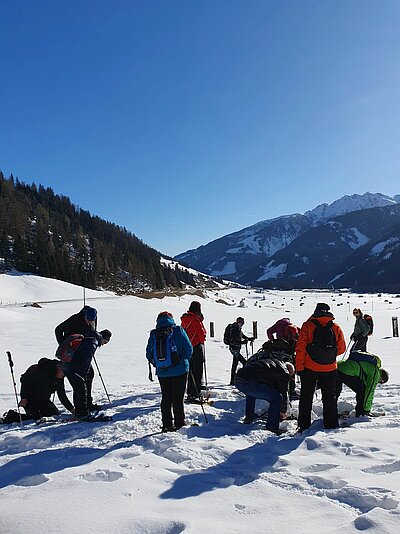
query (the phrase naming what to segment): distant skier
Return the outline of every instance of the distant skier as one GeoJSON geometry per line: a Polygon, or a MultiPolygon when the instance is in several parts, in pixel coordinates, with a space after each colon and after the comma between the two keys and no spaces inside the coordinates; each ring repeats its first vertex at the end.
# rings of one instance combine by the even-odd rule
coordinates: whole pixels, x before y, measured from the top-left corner
{"type": "Polygon", "coordinates": [[[353,315],[356,319],[353,332],[350,339],[354,341],[351,351],[359,351],[366,352],[367,348],[367,342],[369,333],[370,335],[371,328],[367,321],[364,317],[362,311],[358,308],[353,309],[353,315]]]}
{"type": "Polygon", "coordinates": [[[336,394],[338,398],[342,392],[343,383],[356,393],[356,417],[368,415],[372,408],[373,401],[376,387],[378,383],[382,384],[387,382],[389,378],[388,372],[381,367],[381,361],[379,357],[366,352],[356,351],[351,351],[347,360],[338,362],[338,374],[336,386],[336,394]]]}
{"type": "Polygon", "coordinates": [[[326,303],[318,303],[312,316],[302,325],[296,347],[296,370],[301,380],[301,386],[298,419],[298,425],[300,433],[311,426],[311,414],[313,398],[317,382],[321,389],[322,395],[324,428],[329,429],[338,428],[338,422],[336,390],[337,368],[336,357],[345,352],[346,346],[342,329],[334,322],[334,317],[326,303]]]}
{"type": "MultiPolygon", "coordinates": [[[[70,336],[74,334],[85,334],[89,332],[97,330],[97,310],[89,306],[84,306],[79,312],[71,316],[56,327],[55,334],[58,344],[60,345],[70,336]]],[[[100,406],[93,403],[92,394],[92,387],[94,376],[94,371],[91,365],[86,377],[86,386],[89,411],[99,410],[100,406]]]]}
{"type": "Polygon", "coordinates": [[[188,377],[187,390],[187,402],[197,402],[200,395],[204,362],[204,345],[206,337],[206,331],[203,324],[204,317],[201,311],[201,304],[197,301],[193,301],[190,305],[188,311],[181,318],[181,326],[184,328],[193,347],[193,353],[190,362],[190,372],[188,377]]]}
{"type": "Polygon", "coordinates": [[[150,333],[146,350],[146,359],[155,366],[161,389],[162,396],[161,403],[162,427],[163,432],[175,431],[185,425],[184,400],[188,370],[193,349],[185,330],[180,326],[176,325],[171,313],[164,311],[157,316],[156,327],[150,333]]]}
{"type": "Polygon", "coordinates": [[[243,366],[248,362],[241,354],[241,346],[249,341],[253,341],[254,338],[246,336],[242,331],[242,328],[245,322],[244,317],[238,317],[234,323],[227,325],[224,335],[224,343],[229,345],[229,349],[233,357],[231,369],[230,385],[234,385],[234,381],[237,368],[240,362],[243,366]]]}
{"type": "Polygon", "coordinates": [[[91,409],[87,386],[87,375],[91,367],[91,362],[98,347],[108,343],[112,335],[110,331],[106,329],[100,332],[92,331],[87,331],[84,335],[83,339],[73,354],[71,362],[64,366],[65,374],[69,381],[73,389],[73,397],[76,417],[82,420],[90,420],[90,415],[91,409]]]}
{"type": "Polygon", "coordinates": [[[235,377],[235,385],[237,389],[246,395],[246,413],[244,422],[248,423],[255,419],[255,405],[256,399],[261,399],[265,400],[269,403],[267,424],[266,429],[280,435],[279,425],[279,421],[286,418],[287,406],[288,387],[290,378],[294,373],[294,366],[288,362],[283,362],[274,358],[270,358],[266,355],[257,359],[252,359],[242,368],[237,373],[235,377]]]}
{"type": "MultiPolygon", "coordinates": [[[[42,358],[35,364],[30,366],[21,377],[21,385],[19,406],[23,407],[26,413],[21,415],[21,420],[37,420],[46,417],[59,415],[59,411],[53,402],[50,400],[53,393],[56,392],[60,401],[67,410],[74,414],[74,408],[66,394],[64,386],[64,374],[61,364],[58,360],[54,360],[46,358],[42,358]]],[[[20,421],[20,417],[17,411],[13,410],[9,410],[3,417],[2,423],[11,423],[20,421]]]]}

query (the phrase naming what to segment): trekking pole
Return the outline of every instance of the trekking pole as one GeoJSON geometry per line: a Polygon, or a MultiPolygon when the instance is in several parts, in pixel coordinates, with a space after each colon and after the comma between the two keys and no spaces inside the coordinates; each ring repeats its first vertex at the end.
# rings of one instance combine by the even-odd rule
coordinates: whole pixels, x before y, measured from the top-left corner
{"type": "Polygon", "coordinates": [[[96,359],[94,355],[93,358],[93,359],[95,363],[98,373],[102,383],[104,389],[110,405],[111,405],[111,401],[107,390],[103,379],[98,365],[96,359]]]}
{"type": "Polygon", "coordinates": [[[203,396],[199,393],[196,382],[195,381],[193,373],[191,369],[189,369],[190,376],[193,382],[196,393],[200,401],[200,403],[205,420],[206,424],[208,424],[208,420],[204,409],[204,401],[203,396]]]}
{"type": "Polygon", "coordinates": [[[18,396],[16,388],[16,384],[13,369],[14,364],[12,358],[10,351],[7,351],[6,354],[7,354],[12,378],[13,385],[16,401],[18,413],[20,421],[21,426],[22,424],[22,417],[20,412],[20,408],[18,400],[18,396]]]}
{"type": "Polygon", "coordinates": [[[254,340],[252,340],[250,341],[251,349],[251,354],[253,357],[254,349],[254,340]]]}
{"type": "MultiPolygon", "coordinates": [[[[340,361],[344,360],[345,359],[349,348],[351,344],[352,340],[350,340],[346,348],[345,352],[342,357],[340,361]]],[[[354,348],[354,344],[355,344],[354,342],[353,346],[354,348]]]]}
{"type": "Polygon", "coordinates": [[[207,373],[206,358],[205,347],[205,343],[204,346],[204,351],[203,356],[204,356],[203,360],[204,366],[204,375],[205,381],[206,391],[208,391],[208,380],[207,373]]]}
{"type": "Polygon", "coordinates": [[[248,354],[249,356],[248,352],[248,349],[247,340],[245,344],[246,350],[246,360],[248,360],[248,354]]]}
{"type": "Polygon", "coordinates": [[[148,363],[149,374],[148,375],[149,380],[152,382],[154,381],[152,373],[152,370],[150,360],[148,363]]]}

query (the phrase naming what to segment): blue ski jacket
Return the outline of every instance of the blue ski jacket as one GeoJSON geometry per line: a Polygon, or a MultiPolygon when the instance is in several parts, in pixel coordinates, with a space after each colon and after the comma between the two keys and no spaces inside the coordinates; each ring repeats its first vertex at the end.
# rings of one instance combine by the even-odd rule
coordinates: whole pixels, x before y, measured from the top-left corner
{"type": "Polygon", "coordinates": [[[171,327],[173,328],[173,339],[177,348],[180,361],[177,365],[164,369],[156,369],[156,374],[161,378],[177,376],[187,373],[189,370],[189,361],[192,356],[193,348],[191,343],[185,331],[181,326],[177,326],[173,318],[165,315],[159,317],[156,324],[156,329],[152,330],[149,337],[146,350],[146,358],[152,363],[154,359],[153,350],[153,341],[156,330],[171,327]]]}
{"type": "Polygon", "coordinates": [[[89,370],[94,355],[97,349],[101,344],[102,337],[97,331],[90,331],[86,333],[84,338],[74,354],[70,363],[63,366],[64,367],[64,371],[67,376],[75,373],[84,378],[85,378],[89,370]]]}

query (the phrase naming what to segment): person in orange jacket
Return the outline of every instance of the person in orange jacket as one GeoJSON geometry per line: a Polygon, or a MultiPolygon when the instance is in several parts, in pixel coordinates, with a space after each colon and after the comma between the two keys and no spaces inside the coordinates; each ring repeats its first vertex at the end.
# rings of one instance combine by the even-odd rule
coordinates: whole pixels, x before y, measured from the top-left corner
{"type": "Polygon", "coordinates": [[[181,318],[181,326],[184,328],[193,347],[193,354],[190,363],[190,369],[187,387],[187,402],[197,402],[200,397],[201,387],[205,356],[204,349],[204,345],[206,338],[206,331],[203,324],[204,318],[201,309],[201,303],[197,301],[193,301],[190,305],[188,310],[181,318]]]}
{"type": "Polygon", "coordinates": [[[302,325],[296,347],[296,371],[301,380],[301,387],[298,418],[299,433],[310,427],[313,397],[317,383],[321,387],[323,408],[323,420],[325,429],[331,429],[339,427],[338,420],[336,390],[337,368],[336,357],[346,351],[346,345],[342,329],[334,322],[334,317],[328,304],[318,303],[312,316],[302,325]]]}

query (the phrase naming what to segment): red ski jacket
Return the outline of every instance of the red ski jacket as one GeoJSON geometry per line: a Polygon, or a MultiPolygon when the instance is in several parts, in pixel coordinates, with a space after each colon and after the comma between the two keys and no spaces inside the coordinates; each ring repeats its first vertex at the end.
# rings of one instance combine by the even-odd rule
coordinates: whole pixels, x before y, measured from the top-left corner
{"type": "Polygon", "coordinates": [[[193,312],[188,311],[188,312],[181,316],[181,325],[186,332],[193,347],[194,346],[204,343],[206,338],[206,331],[203,324],[203,318],[193,312]]]}

